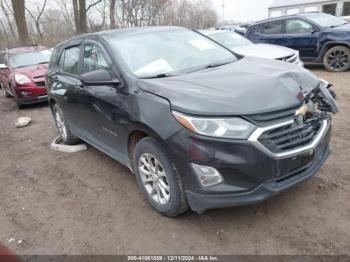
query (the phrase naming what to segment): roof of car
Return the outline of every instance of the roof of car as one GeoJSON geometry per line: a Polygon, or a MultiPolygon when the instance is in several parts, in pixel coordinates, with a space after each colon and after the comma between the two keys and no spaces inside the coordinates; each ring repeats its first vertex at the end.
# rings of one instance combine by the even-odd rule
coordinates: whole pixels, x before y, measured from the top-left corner
{"type": "Polygon", "coordinates": [[[303,12],[305,13],[300,13],[291,15],[283,16],[272,18],[267,19],[259,21],[256,22],[250,25],[251,26],[258,24],[274,21],[278,21],[279,20],[288,18],[297,17],[303,16],[303,14],[317,13],[321,13],[319,12],[303,12]]]}
{"type": "Polygon", "coordinates": [[[269,7],[269,8],[273,8],[284,7],[293,6],[304,5],[317,3],[324,2],[330,2],[330,0],[275,0],[269,7]]]}
{"type": "Polygon", "coordinates": [[[46,50],[48,49],[47,47],[40,45],[31,45],[27,46],[19,47],[7,49],[7,52],[10,54],[16,54],[30,52],[46,50]]]}
{"type": "Polygon", "coordinates": [[[82,35],[75,36],[59,44],[60,45],[76,40],[82,39],[93,36],[107,37],[105,38],[120,36],[131,35],[147,33],[152,32],[166,31],[184,29],[186,29],[182,27],[170,26],[147,26],[143,27],[138,27],[130,28],[116,29],[97,32],[92,33],[80,34],[82,35]]]}

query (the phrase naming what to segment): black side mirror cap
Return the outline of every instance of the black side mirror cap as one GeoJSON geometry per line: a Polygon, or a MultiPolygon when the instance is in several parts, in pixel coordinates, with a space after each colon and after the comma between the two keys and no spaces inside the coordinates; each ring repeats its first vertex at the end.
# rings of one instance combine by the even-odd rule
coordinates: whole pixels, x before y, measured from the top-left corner
{"type": "Polygon", "coordinates": [[[98,69],[100,70],[96,70],[82,74],[80,77],[80,79],[84,84],[89,85],[117,85],[121,84],[120,80],[116,78],[112,78],[111,74],[106,70],[102,69],[98,69]]]}

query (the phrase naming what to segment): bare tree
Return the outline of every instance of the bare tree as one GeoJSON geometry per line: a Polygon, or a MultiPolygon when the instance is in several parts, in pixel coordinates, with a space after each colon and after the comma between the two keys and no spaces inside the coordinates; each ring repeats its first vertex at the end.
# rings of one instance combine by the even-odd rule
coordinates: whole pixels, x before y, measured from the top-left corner
{"type": "Polygon", "coordinates": [[[94,13],[93,11],[92,14],[87,13],[87,19],[89,23],[90,29],[93,32],[100,31],[106,29],[107,29],[107,3],[106,1],[102,1],[102,2],[95,5],[94,13]]]}
{"type": "MultiPolygon", "coordinates": [[[[7,23],[7,25],[13,37],[16,38],[16,34],[14,26],[12,21],[10,17],[10,15],[13,15],[13,12],[11,8],[6,0],[0,0],[0,3],[2,11],[6,19],[7,23]]],[[[1,23],[4,31],[5,29],[6,31],[4,23],[1,23]]],[[[6,35],[7,37],[7,32],[6,35]]]]}
{"type": "Polygon", "coordinates": [[[43,4],[41,8],[37,7],[37,16],[35,16],[31,10],[26,7],[25,8],[25,9],[29,14],[33,20],[38,34],[41,40],[43,39],[43,35],[40,28],[40,20],[44,11],[44,10],[46,6],[47,0],[44,0],[43,4]]]}
{"type": "Polygon", "coordinates": [[[74,19],[76,28],[76,32],[79,34],[80,33],[85,33],[88,31],[87,28],[87,12],[94,6],[102,2],[102,0],[98,0],[90,4],[86,7],[86,0],[72,0],[73,7],[74,13],[74,19]]]}
{"type": "Polygon", "coordinates": [[[116,27],[115,14],[115,10],[116,0],[110,0],[109,11],[110,27],[110,29],[115,29],[116,27]]]}
{"type": "Polygon", "coordinates": [[[23,0],[11,0],[14,13],[14,16],[16,23],[18,31],[18,36],[21,44],[24,45],[29,43],[29,37],[27,24],[25,14],[25,1],[23,0]]]}

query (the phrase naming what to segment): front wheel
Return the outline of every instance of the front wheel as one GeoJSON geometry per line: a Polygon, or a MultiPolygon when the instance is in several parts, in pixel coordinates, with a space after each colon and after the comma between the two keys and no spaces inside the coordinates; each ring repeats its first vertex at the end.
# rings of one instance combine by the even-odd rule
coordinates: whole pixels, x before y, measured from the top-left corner
{"type": "Polygon", "coordinates": [[[3,96],[7,98],[10,98],[11,96],[8,92],[1,83],[0,86],[2,89],[3,96]]]}
{"type": "Polygon", "coordinates": [[[349,48],[342,46],[337,46],[330,48],[325,54],[323,60],[324,66],[328,71],[335,72],[342,72],[347,71],[350,67],[350,52],[349,48]]]}
{"type": "Polygon", "coordinates": [[[63,113],[59,106],[56,103],[52,108],[52,112],[54,117],[57,128],[62,139],[64,143],[68,145],[72,145],[76,144],[79,140],[78,138],[73,135],[66,121],[65,121],[63,113]]]}
{"type": "Polygon", "coordinates": [[[150,204],[155,210],[164,215],[173,217],[184,213],[188,208],[187,202],[181,176],[176,168],[174,163],[164,147],[155,140],[149,137],[146,137],[138,142],[135,149],[133,163],[136,176],[139,186],[150,204]]]}

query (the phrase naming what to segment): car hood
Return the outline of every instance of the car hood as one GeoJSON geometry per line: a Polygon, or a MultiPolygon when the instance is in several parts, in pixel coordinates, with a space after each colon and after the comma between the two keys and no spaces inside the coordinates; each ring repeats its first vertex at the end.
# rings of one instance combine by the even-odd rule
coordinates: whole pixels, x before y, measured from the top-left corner
{"type": "Polygon", "coordinates": [[[270,59],[279,59],[291,56],[295,54],[296,52],[295,50],[285,47],[275,45],[267,44],[252,44],[250,45],[242,46],[234,48],[231,50],[235,53],[242,56],[249,56],[265,58],[270,59]]]}
{"type": "Polygon", "coordinates": [[[40,65],[36,65],[24,67],[15,68],[14,71],[14,73],[24,74],[25,75],[32,78],[34,77],[39,78],[37,77],[42,77],[45,75],[48,65],[49,64],[38,64],[40,65]]]}
{"type": "Polygon", "coordinates": [[[340,30],[350,31],[350,23],[346,23],[348,24],[345,24],[335,28],[335,29],[340,30]]]}
{"type": "Polygon", "coordinates": [[[319,84],[319,80],[307,70],[292,64],[273,60],[247,57],[224,66],[219,67],[173,77],[153,79],[140,79],[138,83],[141,89],[148,92],[165,98],[169,100],[173,110],[196,115],[246,115],[273,111],[291,107],[301,104],[300,97],[301,91],[309,92],[319,84]]]}

